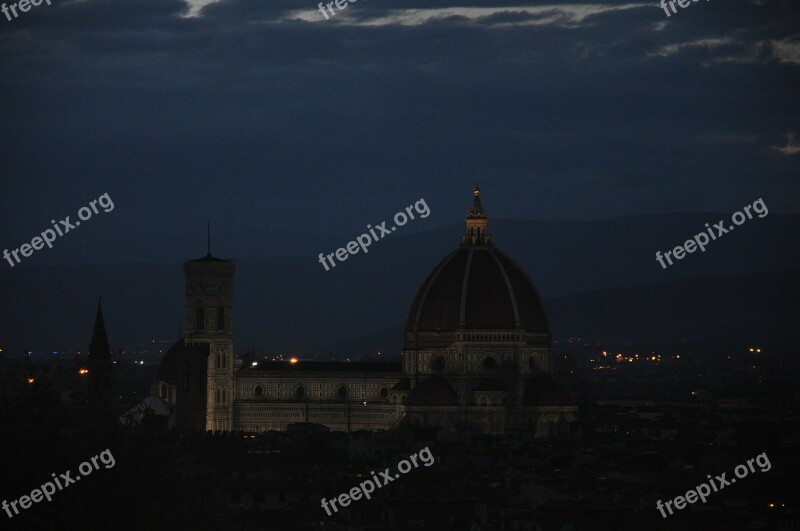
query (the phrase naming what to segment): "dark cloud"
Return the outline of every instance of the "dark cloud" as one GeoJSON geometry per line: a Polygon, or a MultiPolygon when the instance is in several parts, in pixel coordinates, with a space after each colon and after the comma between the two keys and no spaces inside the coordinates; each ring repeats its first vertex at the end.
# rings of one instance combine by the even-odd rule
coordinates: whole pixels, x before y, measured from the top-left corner
{"type": "MultiPolygon", "coordinates": [[[[99,238],[128,238],[139,257],[159,261],[159,246],[193,233],[208,218],[243,231],[274,230],[293,234],[350,233],[424,196],[431,206],[434,227],[460,220],[474,180],[482,182],[492,214],[503,217],[586,219],[674,211],[731,211],[764,195],[774,212],[800,211],[797,156],[785,150],[787,135],[800,131],[797,97],[800,86],[800,57],[776,53],[776,42],[800,44],[800,7],[788,1],[694,3],[668,19],[655,3],[585,14],[586,5],[507,4],[490,11],[483,1],[361,0],[325,22],[312,1],[224,0],[204,7],[199,17],[187,19],[188,5],[176,0],[88,0],[39,6],[10,23],[0,19],[0,143],[3,147],[4,194],[0,194],[0,240],[8,247],[30,238],[54,217],[67,215],[107,190],[120,208],[94,227],[99,238]]],[[[280,254],[280,249],[240,251],[242,255],[280,254]]]]}

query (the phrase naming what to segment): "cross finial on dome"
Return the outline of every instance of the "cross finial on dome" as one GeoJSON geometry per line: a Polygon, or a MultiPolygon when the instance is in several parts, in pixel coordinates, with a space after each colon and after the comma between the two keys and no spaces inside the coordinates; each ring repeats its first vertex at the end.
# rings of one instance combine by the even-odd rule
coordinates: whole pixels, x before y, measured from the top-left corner
{"type": "Polygon", "coordinates": [[[476,181],[475,187],[473,192],[475,197],[478,197],[480,194],[480,188],[478,182],[476,181]]]}

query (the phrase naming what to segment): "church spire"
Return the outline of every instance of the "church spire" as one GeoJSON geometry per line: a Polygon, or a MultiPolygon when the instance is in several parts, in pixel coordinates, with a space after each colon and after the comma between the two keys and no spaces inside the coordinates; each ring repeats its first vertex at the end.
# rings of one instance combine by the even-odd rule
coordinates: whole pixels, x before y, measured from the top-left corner
{"type": "Polygon", "coordinates": [[[489,246],[492,244],[491,239],[487,232],[488,220],[488,216],[482,205],[480,198],[480,189],[477,181],[473,193],[474,197],[472,205],[467,214],[466,221],[466,231],[461,240],[462,247],[479,246],[489,246]]]}
{"type": "Polygon", "coordinates": [[[102,309],[102,296],[99,300],[94,330],[89,349],[88,360],[92,362],[110,361],[111,356],[109,344],[107,338],[102,309]]]}

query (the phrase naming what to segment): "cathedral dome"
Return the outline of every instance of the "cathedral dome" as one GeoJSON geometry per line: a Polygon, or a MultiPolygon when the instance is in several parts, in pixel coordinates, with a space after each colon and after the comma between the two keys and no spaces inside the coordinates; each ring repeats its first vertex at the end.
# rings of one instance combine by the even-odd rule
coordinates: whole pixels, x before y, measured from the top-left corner
{"type": "Polygon", "coordinates": [[[210,351],[208,344],[186,343],[185,338],[180,338],[177,342],[172,345],[165,354],[158,367],[156,375],[156,381],[164,381],[170,383],[176,383],[179,379],[184,367],[185,361],[190,358],[195,357],[202,359],[207,358],[210,351]]]}
{"type": "Polygon", "coordinates": [[[405,327],[406,350],[417,350],[445,345],[457,340],[499,340],[524,341],[533,346],[550,346],[549,325],[540,295],[524,271],[507,255],[492,245],[491,238],[486,232],[487,219],[479,198],[480,191],[476,187],[474,202],[467,216],[467,232],[462,238],[461,247],[448,255],[438,264],[421,285],[410,308],[405,327]]]}
{"type": "Polygon", "coordinates": [[[181,364],[182,355],[185,348],[184,338],[180,338],[177,342],[170,347],[162,359],[158,367],[156,377],[156,381],[164,381],[172,383],[176,382],[181,364]]]}

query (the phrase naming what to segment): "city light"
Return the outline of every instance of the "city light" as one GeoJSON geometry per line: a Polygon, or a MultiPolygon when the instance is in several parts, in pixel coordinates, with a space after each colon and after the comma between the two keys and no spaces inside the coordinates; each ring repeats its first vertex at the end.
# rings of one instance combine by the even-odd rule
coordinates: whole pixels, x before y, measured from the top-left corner
{"type": "Polygon", "coordinates": [[[258,365],[258,362],[257,361],[253,361],[251,364],[252,367],[254,367],[258,365]]]}
{"type": "Polygon", "coordinates": [[[35,378],[29,377],[27,380],[28,383],[31,384],[35,383],[35,378]]]}
{"type": "Polygon", "coordinates": [[[81,375],[85,375],[89,373],[89,370],[86,368],[80,368],[79,370],[79,374],[81,375]]]}
{"type": "Polygon", "coordinates": [[[298,361],[299,360],[295,357],[293,357],[289,360],[291,364],[296,364],[298,361]]]}

